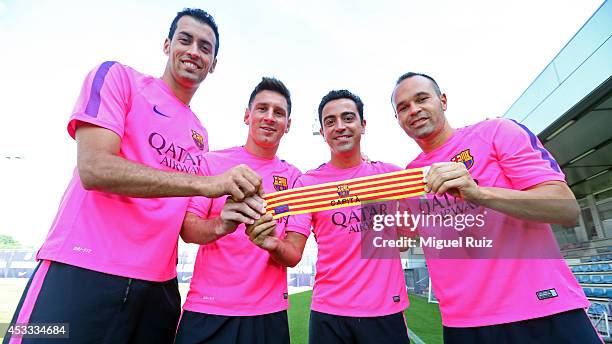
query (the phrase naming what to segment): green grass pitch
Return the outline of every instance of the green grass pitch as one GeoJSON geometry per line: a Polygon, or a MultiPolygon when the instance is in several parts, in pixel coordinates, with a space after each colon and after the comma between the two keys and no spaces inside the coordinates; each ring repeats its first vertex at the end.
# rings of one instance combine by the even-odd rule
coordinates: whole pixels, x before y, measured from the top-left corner
{"type": "MultiPolygon", "coordinates": [[[[427,303],[427,299],[422,297],[410,295],[410,307],[405,313],[408,326],[415,334],[427,344],[435,344],[442,343],[442,333],[441,320],[438,305],[427,303]]],[[[289,295],[290,307],[288,314],[291,337],[292,344],[304,344],[308,342],[308,326],[312,291],[289,295]]],[[[14,310],[18,303],[24,288],[28,280],[24,278],[0,278],[0,323],[7,323],[11,320],[14,310]]],[[[188,284],[180,284],[181,297],[185,298],[188,290],[188,284]]]]}

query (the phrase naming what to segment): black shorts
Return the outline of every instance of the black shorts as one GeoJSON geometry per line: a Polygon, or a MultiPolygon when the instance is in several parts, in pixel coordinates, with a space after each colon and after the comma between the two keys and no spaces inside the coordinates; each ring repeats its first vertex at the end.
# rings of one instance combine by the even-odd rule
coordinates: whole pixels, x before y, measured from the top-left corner
{"type": "MultiPolygon", "coordinates": [[[[172,343],[180,314],[180,297],[176,278],[165,282],[152,282],[106,274],[57,262],[41,261],[26,286],[11,323],[47,324],[68,323],[68,339],[47,339],[21,338],[23,343],[172,343]]],[[[2,343],[8,343],[10,339],[7,335],[2,343]]]]}
{"type": "Polygon", "coordinates": [[[404,316],[402,312],[384,316],[372,317],[354,317],[334,315],[319,312],[315,311],[311,311],[309,329],[309,344],[332,344],[336,343],[349,344],[353,343],[358,344],[403,344],[410,343],[407,327],[404,316]]]}
{"type": "Polygon", "coordinates": [[[176,336],[176,344],[198,343],[223,344],[289,344],[290,340],[288,324],[287,311],[282,311],[268,314],[253,316],[230,316],[216,315],[187,311],[183,311],[176,336]]]}
{"type": "Polygon", "coordinates": [[[463,328],[443,327],[444,344],[471,344],[475,343],[492,344],[549,344],[559,344],[568,343],[590,344],[603,343],[583,309],[577,309],[544,317],[497,325],[463,328]]]}

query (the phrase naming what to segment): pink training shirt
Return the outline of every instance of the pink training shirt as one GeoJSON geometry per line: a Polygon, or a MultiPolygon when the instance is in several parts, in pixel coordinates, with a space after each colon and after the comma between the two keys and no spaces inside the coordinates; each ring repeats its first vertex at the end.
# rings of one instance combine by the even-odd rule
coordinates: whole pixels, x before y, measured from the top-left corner
{"type": "MultiPolygon", "coordinates": [[[[426,201],[420,204],[420,212],[425,214],[460,215],[484,215],[485,229],[466,228],[460,234],[466,236],[476,233],[476,237],[492,239],[493,249],[479,248],[465,254],[476,254],[474,259],[452,259],[461,249],[447,249],[447,258],[443,258],[444,254],[430,247],[425,247],[425,253],[435,295],[440,303],[443,325],[451,327],[474,327],[506,323],[547,316],[569,310],[588,307],[589,303],[572,273],[561,256],[550,225],[517,219],[449,196],[435,197],[428,195],[426,201]]],[[[462,162],[480,186],[522,190],[547,181],[564,181],[564,176],[555,160],[543,147],[535,135],[522,125],[506,119],[494,119],[456,130],[450,139],[442,146],[429,153],[422,153],[412,162],[408,164],[408,168],[427,166],[437,162],[462,162]]],[[[433,234],[424,232],[432,228],[419,229],[421,236],[427,236],[433,234]]]]}
{"type": "MultiPolygon", "coordinates": [[[[185,197],[163,198],[136,198],[103,192],[84,190],[76,168],[63,198],[55,219],[37,258],[55,261],[110,274],[152,281],[165,281],[176,277],[177,247],[178,237],[189,199],[185,197]]],[[[85,81],[69,122],[67,131],[74,138],[78,123],[87,123],[111,130],[121,138],[119,156],[142,165],[166,171],[201,174],[200,166],[203,153],[208,152],[207,133],[194,113],[174,96],[166,84],[160,79],[144,75],[117,62],[104,62],[90,72],[85,81]]]]}
{"type": "MultiPolygon", "coordinates": [[[[312,299],[312,310],[324,313],[343,316],[366,317],[382,316],[400,312],[408,307],[405,281],[398,250],[396,259],[362,258],[362,236],[360,231],[371,223],[373,215],[386,212],[383,202],[362,206],[347,207],[306,214],[289,216],[288,229],[308,235],[312,227],[318,246],[318,253],[312,299]]],[[[369,163],[363,162],[354,168],[340,169],[328,163],[306,173],[297,180],[296,187],[313,185],[397,171],[402,169],[394,165],[378,162],[369,163]]]]}
{"type": "MultiPolygon", "coordinates": [[[[189,292],[184,306],[185,310],[202,313],[229,316],[250,316],[274,313],[288,308],[287,280],[286,267],[275,262],[266,251],[253,244],[245,233],[245,226],[241,223],[236,231],[211,243],[199,247],[189,292]]],[[[297,168],[279,158],[265,159],[255,156],[242,147],[235,147],[229,149],[207,153],[204,157],[202,166],[204,174],[211,175],[220,174],[240,164],[246,164],[263,178],[264,192],[270,193],[291,188],[301,173],[297,168]]],[[[192,197],[188,211],[206,219],[219,217],[227,197],[213,199],[202,197],[192,197]]],[[[277,220],[277,236],[284,237],[286,217],[277,220]]]]}

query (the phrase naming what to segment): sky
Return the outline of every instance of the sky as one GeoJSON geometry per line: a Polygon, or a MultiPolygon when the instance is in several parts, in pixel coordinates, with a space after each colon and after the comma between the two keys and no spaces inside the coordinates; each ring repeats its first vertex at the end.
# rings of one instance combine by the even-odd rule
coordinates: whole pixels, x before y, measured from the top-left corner
{"type": "Polygon", "coordinates": [[[250,1],[126,1],[0,0],[0,106],[0,234],[12,235],[23,244],[37,248],[45,238],[76,163],[76,144],[67,134],[66,125],[86,73],[105,60],[115,60],[152,76],[161,76],[166,62],[161,48],[174,15],[184,7],[199,7],[212,14],[220,27],[220,47],[216,71],[208,76],[194,97],[191,106],[209,132],[209,143],[212,150],[245,144],[248,129],[242,120],[250,92],[263,76],[275,76],[287,85],[292,95],[292,128],[282,141],[278,155],[305,171],[329,160],[329,151],[321,136],[313,136],[313,128],[317,129],[317,107],[322,96],[332,89],[348,89],[359,95],[365,103],[366,133],[362,141],[362,149],[371,159],[394,163],[403,166],[419,154],[419,148],[397,125],[389,99],[395,80],[406,71],[424,72],[435,78],[448,98],[447,117],[453,127],[460,127],[503,114],[603,2],[599,0],[429,1],[334,1],[330,0],[294,1],[272,0],[250,1]]]}

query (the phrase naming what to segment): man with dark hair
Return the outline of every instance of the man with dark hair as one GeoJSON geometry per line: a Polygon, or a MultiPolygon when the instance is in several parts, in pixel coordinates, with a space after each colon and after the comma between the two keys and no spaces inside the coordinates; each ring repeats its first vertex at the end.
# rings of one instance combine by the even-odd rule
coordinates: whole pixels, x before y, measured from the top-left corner
{"type": "MultiPolygon", "coordinates": [[[[275,232],[276,225],[254,232],[249,230],[245,233],[245,224],[251,224],[265,212],[258,213],[256,209],[261,209],[263,200],[254,198],[246,200],[250,205],[246,210],[236,209],[236,203],[229,198],[217,198],[193,197],[190,203],[183,224],[181,235],[185,242],[200,244],[190,288],[178,329],[175,343],[289,343],[287,277],[284,261],[276,262],[273,254],[266,251],[276,240],[289,243],[306,241],[302,234],[291,231],[285,231],[283,219],[279,219],[280,230],[275,232]]],[[[202,160],[204,175],[220,174],[240,164],[245,164],[262,176],[264,191],[268,193],[284,190],[292,186],[301,173],[298,169],[276,156],[281,139],[289,130],[291,122],[290,115],[291,100],[289,91],[281,81],[273,78],[263,78],[251,94],[243,121],[250,127],[245,145],[205,154],[202,160]]]]}
{"type": "Polygon", "coordinates": [[[212,16],[206,12],[200,9],[194,8],[187,8],[182,11],[178,12],[171,24],[167,39],[171,41],[174,36],[179,21],[182,17],[187,16],[193,18],[201,23],[205,24],[211,28],[214,34],[216,44],[214,46],[214,57],[216,58],[219,48],[219,35],[218,28],[212,16]]]}
{"type": "Polygon", "coordinates": [[[430,76],[410,72],[399,79],[392,93],[392,104],[400,126],[424,151],[409,164],[408,168],[431,166],[425,178],[427,197],[412,207],[412,211],[434,216],[451,214],[465,218],[482,218],[481,224],[465,228],[460,232],[434,226],[418,228],[422,238],[442,234],[448,239],[453,232],[463,243],[476,237],[489,240],[482,248],[447,249],[443,252],[424,246],[433,289],[440,303],[445,343],[553,343],[602,343],[584,311],[589,303],[560,253],[549,224],[554,223],[572,226],[578,218],[579,208],[559,166],[534,135],[526,127],[506,119],[487,120],[468,127],[453,130],[446,118],[447,99],[430,76]]]}
{"type": "MultiPolygon", "coordinates": [[[[217,26],[210,15],[200,10],[187,9],[178,14],[172,25],[171,34],[164,42],[163,51],[169,58],[161,79],[145,75],[117,62],[104,62],[88,74],[68,125],[68,132],[77,142],[77,167],[64,196],[47,238],[36,257],[41,260],[25,290],[11,324],[65,324],[63,332],[71,343],[172,343],[180,313],[180,300],[176,277],[177,243],[181,225],[189,200],[186,196],[202,195],[215,198],[229,193],[235,201],[249,200],[260,190],[261,178],[244,164],[217,176],[201,176],[203,154],[208,151],[207,133],[188,105],[200,84],[215,69],[218,44],[217,26]]],[[[5,337],[4,343],[22,340],[14,333],[5,337]]],[[[248,207],[248,203],[238,203],[240,207],[248,207]]]]}
{"type": "Polygon", "coordinates": [[[272,91],[276,92],[284,97],[287,103],[287,108],[288,116],[290,116],[292,106],[290,94],[289,90],[286,87],[281,81],[274,78],[264,77],[262,80],[255,88],[252,92],[249,98],[247,110],[250,109],[257,94],[263,91],[272,91]]]}
{"type": "MultiPolygon", "coordinates": [[[[375,216],[392,211],[388,202],[329,209],[320,212],[289,216],[287,230],[303,234],[300,242],[283,242],[271,237],[269,245],[275,249],[269,252],[275,259],[288,265],[296,264],[301,258],[305,242],[312,228],[318,247],[318,253],[309,327],[309,342],[325,344],[342,343],[409,343],[403,312],[408,306],[408,300],[399,251],[392,249],[389,255],[383,258],[372,255],[361,247],[368,241],[361,235],[369,230],[375,216]]],[[[330,91],[321,101],[319,106],[320,132],[331,150],[331,161],[302,175],[297,181],[295,187],[318,185],[402,170],[397,166],[380,162],[369,162],[362,159],[360,145],[361,137],[365,132],[366,123],[363,112],[363,103],[358,96],[346,90],[330,91]]],[[[274,225],[269,214],[264,216],[253,225],[255,233],[274,225]]],[[[343,189],[344,194],[332,202],[350,201],[350,190],[343,189]]]]}
{"type": "Polygon", "coordinates": [[[324,106],[331,101],[341,99],[345,99],[352,100],[356,107],[360,120],[363,121],[363,108],[364,106],[362,101],[359,96],[356,95],[347,90],[332,90],[322,98],[318,108],[319,119],[321,127],[323,127],[322,115],[324,106]]]}

